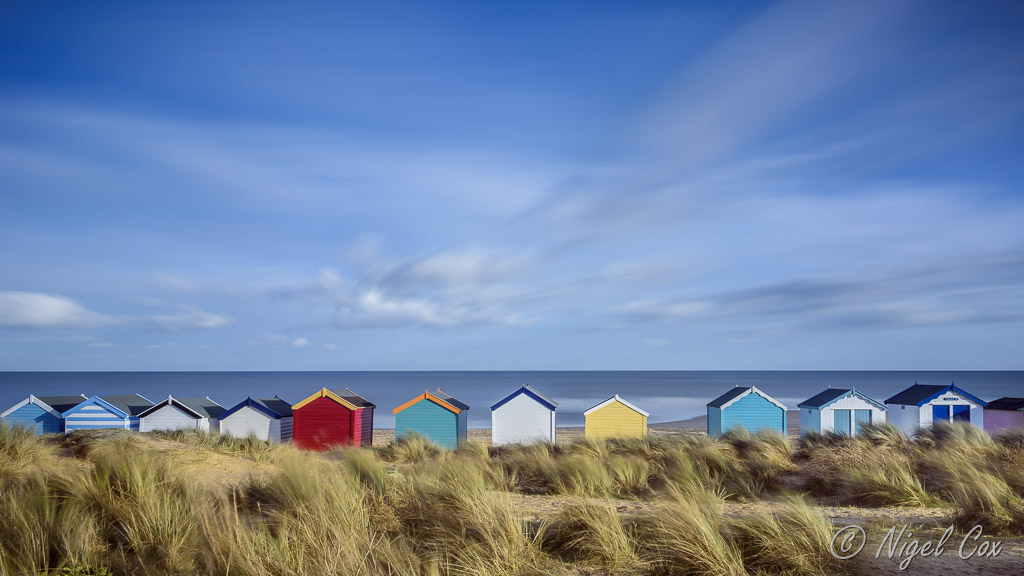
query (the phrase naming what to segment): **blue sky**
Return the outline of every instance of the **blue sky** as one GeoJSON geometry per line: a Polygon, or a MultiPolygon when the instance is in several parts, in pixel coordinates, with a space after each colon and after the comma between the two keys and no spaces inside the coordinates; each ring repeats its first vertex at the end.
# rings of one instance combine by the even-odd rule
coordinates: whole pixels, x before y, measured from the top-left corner
{"type": "Polygon", "coordinates": [[[1019,3],[835,2],[768,3],[327,3],[302,7],[267,3],[3,3],[0,22],[0,370],[809,369],[1024,369],[1024,153],[1024,7],[1019,3]]]}

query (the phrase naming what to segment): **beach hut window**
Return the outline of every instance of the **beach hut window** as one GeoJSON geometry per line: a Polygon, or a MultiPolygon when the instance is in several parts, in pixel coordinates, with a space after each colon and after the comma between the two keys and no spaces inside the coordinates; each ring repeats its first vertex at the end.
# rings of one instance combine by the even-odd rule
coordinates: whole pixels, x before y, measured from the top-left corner
{"type": "Polygon", "coordinates": [[[937,421],[941,420],[948,421],[949,419],[949,405],[933,405],[933,421],[937,421]]]}

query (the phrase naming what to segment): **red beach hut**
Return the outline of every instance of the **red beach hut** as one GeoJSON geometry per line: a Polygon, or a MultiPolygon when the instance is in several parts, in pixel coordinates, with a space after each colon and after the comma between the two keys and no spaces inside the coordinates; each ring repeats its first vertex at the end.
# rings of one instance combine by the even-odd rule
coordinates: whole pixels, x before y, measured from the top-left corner
{"type": "Polygon", "coordinates": [[[293,444],[300,449],[314,451],[325,451],[334,446],[345,446],[368,447],[372,445],[373,416],[374,405],[348,389],[336,391],[324,388],[293,406],[293,444]]]}

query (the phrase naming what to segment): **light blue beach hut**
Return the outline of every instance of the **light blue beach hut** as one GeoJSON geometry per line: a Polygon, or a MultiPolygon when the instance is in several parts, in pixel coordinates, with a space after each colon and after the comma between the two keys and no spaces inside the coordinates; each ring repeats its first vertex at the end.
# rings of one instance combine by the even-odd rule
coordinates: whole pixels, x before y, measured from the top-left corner
{"type": "Polygon", "coordinates": [[[456,449],[468,439],[468,414],[469,406],[438,389],[436,393],[432,393],[428,390],[393,410],[395,416],[396,438],[399,439],[416,433],[443,448],[456,449]]]}
{"type": "Polygon", "coordinates": [[[62,413],[65,423],[65,432],[69,433],[76,430],[114,428],[138,431],[140,424],[139,418],[140,414],[154,405],[149,399],[137,394],[119,395],[93,396],[62,413]]]}
{"type": "Polygon", "coordinates": [[[30,395],[29,397],[0,414],[0,420],[9,425],[31,428],[37,434],[59,433],[64,432],[64,420],[62,416],[63,412],[72,408],[87,398],[83,395],[75,396],[41,396],[30,395]]]}
{"type": "Polygon", "coordinates": [[[870,424],[881,424],[885,422],[887,409],[884,404],[854,389],[828,388],[798,405],[800,412],[800,434],[806,434],[810,432],[821,433],[833,432],[837,434],[854,435],[861,434],[864,426],[870,424]]]}
{"type": "Polygon", "coordinates": [[[787,407],[755,387],[741,387],[737,386],[707,404],[707,430],[709,436],[720,436],[733,429],[742,427],[752,432],[763,430],[771,430],[785,435],[787,426],[787,407]]]}

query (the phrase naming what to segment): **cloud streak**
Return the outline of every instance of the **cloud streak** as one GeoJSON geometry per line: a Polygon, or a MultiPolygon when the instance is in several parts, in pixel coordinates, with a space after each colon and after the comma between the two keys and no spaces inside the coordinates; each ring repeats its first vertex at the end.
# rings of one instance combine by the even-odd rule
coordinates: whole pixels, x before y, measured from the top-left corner
{"type": "MultiPolygon", "coordinates": [[[[112,315],[90,310],[74,299],[58,295],[42,293],[11,291],[0,291],[0,326],[43,330],[50,329],[97,328],[138,324],[163,331],[185,331],[223,328],[234,321],[226,315],[207,312],[195,306],[182,306],[173,314],[146,316],[112,315]]],[[[109,343],[98,343],[94,347],[113,346],[109,343]]]]}
{"type": "Polygon", "coordinates": [[[63,328],[101,327],[122,323],[121,319],[111,315],[99,313],[88,309],[74,299],[52,294],[14,291],[0,291],[0,326],[19,328],[36,328],[40,329],[63,328]]]}
{"type": "Polygon", "coordinates": [[[1024,258],[1018,252],[993,256],[978,257],[941,265],[905,270],[889,275],[868,278],[821,280],[797,280],[727,291],[694,299],[667,299],[630,302],[613,310],[613,317],[635,323],[674,322],[712,323],[724,319],[747,319],[753,324],[765,322],[806,331],[872,331],[915,327],[983,323],[1018,323],[1024,320],[1024,313],[1019,312],[1024,304],[1024,258]]]}
{"type": "Polygon", "coordinates": [[[181,306],[177,313],[151,316],[145,319],[146,324],[158,329],[170,331],[189,331],[221,328],[230,324],[234,321],[231,317],[221,314],[211,313],[194,306],[181,306]]]}

